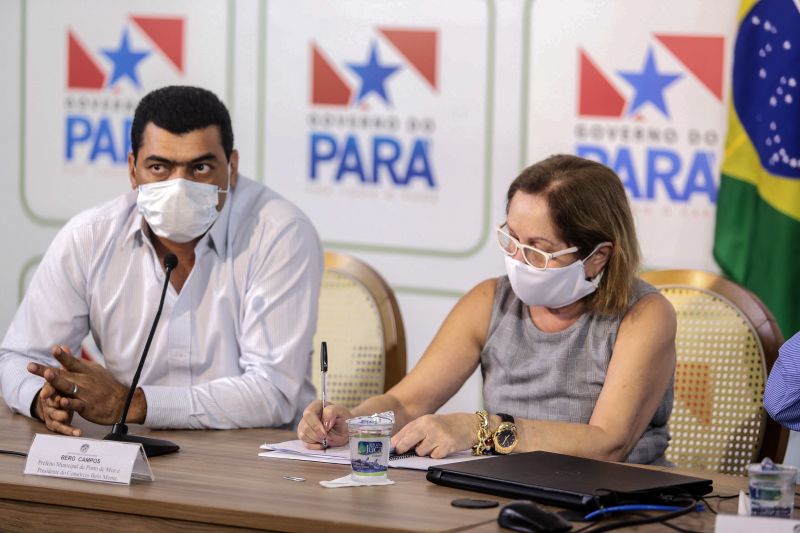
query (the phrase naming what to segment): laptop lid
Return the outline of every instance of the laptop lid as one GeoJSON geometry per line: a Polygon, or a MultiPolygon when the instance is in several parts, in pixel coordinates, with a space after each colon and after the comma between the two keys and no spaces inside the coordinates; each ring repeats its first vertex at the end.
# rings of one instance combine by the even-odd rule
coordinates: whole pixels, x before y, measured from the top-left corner
{"type": "Polygon", "coordinates": [[[514,498],[531,499],[558,506],[588,510],[622,501],[662,501],[665,495],[683,496],[690,495],[697,497],[710,493],[713,481],[669,472],[540,451],[498,456],[489,460],[467,461],[428,468],[427,479],[437,484],[514,498]]]}

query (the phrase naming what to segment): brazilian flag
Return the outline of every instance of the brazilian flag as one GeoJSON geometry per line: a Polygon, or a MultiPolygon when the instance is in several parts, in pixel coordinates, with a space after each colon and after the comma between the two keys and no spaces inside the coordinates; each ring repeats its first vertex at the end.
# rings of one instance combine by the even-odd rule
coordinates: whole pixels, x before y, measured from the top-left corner
{"type": "Polygon", "coordinates": [[[726,141],[716,219],[714,257],[726,275],[756,293],[774,314],[786,338],[800,330],[800,0],[743,0],[738,15],[738,30],[733,61],[732,97],[729,109],[729,129],[726,141]]]}

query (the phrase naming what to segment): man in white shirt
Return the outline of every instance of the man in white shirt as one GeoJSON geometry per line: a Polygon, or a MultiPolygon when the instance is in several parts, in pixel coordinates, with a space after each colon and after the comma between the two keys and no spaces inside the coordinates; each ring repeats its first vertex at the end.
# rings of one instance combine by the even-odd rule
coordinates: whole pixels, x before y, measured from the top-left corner
{"type": "Polygon", "coordinates": [[[164,256],[171,253],[177,257],[160,320],[127,419],[154,428],[221,428],[281,426],[296,422],[315,394],[310,378],[310,364],[322,268],[322,251],[316,231],[304,214],[269,188],[237,175],[238,160],[228,111],[212,92],[192,87],[166,87],[150,93],[139,102],[132,125],[129,176],[133,191],[74,217],[57,235],[38,268],[0,348],[0,391],[11,410],[43,420],[49,429],[69,435],[81,435],[71,424],[74,411],[90,421],[109,425],[117,422],[155,314],[165,279],[164,256]],[[105,358],[105,366],[73,357],[85,336],[90,333],[105,358]]]}

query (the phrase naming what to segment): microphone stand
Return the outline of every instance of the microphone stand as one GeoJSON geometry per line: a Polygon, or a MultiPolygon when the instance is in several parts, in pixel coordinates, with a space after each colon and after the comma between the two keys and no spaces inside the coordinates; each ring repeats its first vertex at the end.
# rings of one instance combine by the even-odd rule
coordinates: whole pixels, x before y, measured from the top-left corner
{"type": "Polygon", "coordinates": [[[179,450],[179,446],[169,441],[147,437],[132,435],[128,434],[128,428],[126,424],[127,415],[140,378],[144,363],[160,318],[171,273],[178,263],[177,258],[174,254],[169,253],[164,258],[164,265],[167,270],[158,308],[151,330],[148,337],[137,369],[129,389],[128,395],[119,422],[114,424],[110,433],[103,438],[109,440],[142,444],[146,457],[151,457],[175,452],[179,450]]]}

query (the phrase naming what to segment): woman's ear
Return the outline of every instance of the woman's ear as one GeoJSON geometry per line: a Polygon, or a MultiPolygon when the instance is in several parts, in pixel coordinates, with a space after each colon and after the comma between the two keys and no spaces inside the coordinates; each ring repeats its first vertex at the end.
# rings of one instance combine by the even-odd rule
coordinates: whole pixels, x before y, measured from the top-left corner
{"type": "Polygon", "coordinates": [[[614,244],[606,242],[599,245],[597,249],[594,252],[584,263],[585,272],[588,278],[594,278],[605,268],[610,258],[614,244]]]}

